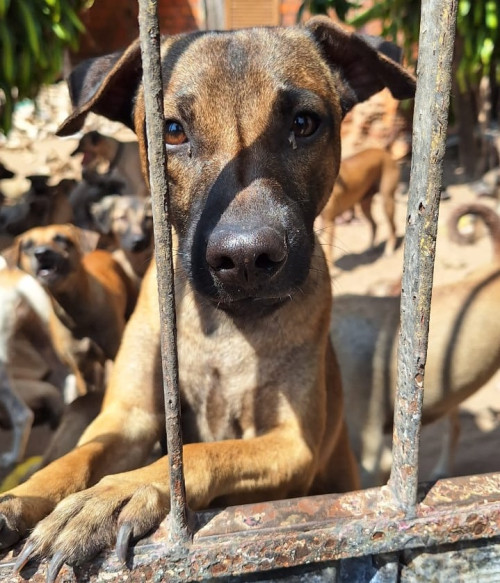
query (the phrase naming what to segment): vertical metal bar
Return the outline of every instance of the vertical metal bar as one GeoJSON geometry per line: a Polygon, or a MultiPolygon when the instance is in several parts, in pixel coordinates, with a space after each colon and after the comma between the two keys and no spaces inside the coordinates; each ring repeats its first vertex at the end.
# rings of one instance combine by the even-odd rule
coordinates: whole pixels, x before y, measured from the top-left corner
{"type": "Polygon", "coordinates": [[[393,464],[389,484],[396,500],[409,517],[415,514],[417,498],[419,437],[424,385],[424,376],[427,351],[430,308],[443,158],[444,157],[451,78],[451,66],[456,22],[457,0],[422,0],[422,6],[413,135],[413,147],[405,243],[401,304],[401,326],[399,342],[397,390],[395,409],[393,441],[393,464]]]}
{"type": "Polygon", "coordinates": [[[153,214],[161,331],[161,350],[166,422],[167,444],[169,456],[171,498],[170,522],[170,536],[173,542],[181,543],[189,541],[191,537],[188,521],[185,487],[183,472],[182,442],[178,380],[178,364],[176,338],[176,321],[171,229],[164,134],[163,91],[161,69],[160,46],[160,36],[157,12],[157,0],[139,0],[139,24],[142,59],[149,174],[153,214]]]}

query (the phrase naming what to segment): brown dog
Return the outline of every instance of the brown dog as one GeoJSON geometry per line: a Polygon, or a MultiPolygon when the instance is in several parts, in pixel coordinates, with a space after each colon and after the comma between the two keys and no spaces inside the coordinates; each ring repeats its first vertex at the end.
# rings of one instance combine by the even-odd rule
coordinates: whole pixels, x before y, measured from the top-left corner
{"type": "Polygon", "coordinates": [[[107,174],[119,179],[124,182],[124,193],[129,194],[135,194],[139,196],[148,196],[149,192],[142,174],[138,142],[122,142],[112,137],[103,135],[96,131],[90,131],[81,138],[76,149],[71,153],[72,157],[83,152],[82,167],[85,171],[96,170],[98,163],[103,161],[108,164],[107,174]]]}
{"type": "Polygon", "coordinates": [[[151,199],[137,196],[121,196],[115,195],[105,197],[91,206],[91,212],[95,225],[100,233],[111,237],[111,244],[114,249],[113,256],[120,264],[131,279],[139,288],[154,252],[153,241],[153,224],[151,204],[151,199]]]}
{"type": "MultiPolygon", "coordinates": [[[[460,206],[450,217],[450,230],[456,231],[456,224],[460,217],[470,213],[482,217],[491,232],[494,249],[493,261],[458,282],[437,287],[433,289],[428,351],[425,372],[423,422],[428,423],[448,414],[454,415],[457,406],[486,383],[500,366],[500,330],[496,316],[500,299],[500,220],[494,211],[479,203],[460,206]]],[[[362,468],[362,481],[365,488],[382,483],[388,470],[387,461],[391,459],[384,450],[384,432],[392,429],[393,405],[396,386],[397,346],[399,323],[400,297],[378,297],[347,295],[336,297],[331,324],[331,336],[339,360],[346,401],[347,418],[351,439],[362,468]]],[[[452,432],[444,435],[445,446],[439,463],[434,472],[436,477],[449,473],[454,446],[458,438],[457,427],[452,418],[452,432]]]]}
{"type": "Polygon", "coordinates": [[[80,230],[72,225],[53,225],[31,229],[16,239],[14,254],[17,266],[37,279],[48,292],[52,300],[55,316],[51,321],[52,334],[56,348],[63,359],[76,373],[80,383],[84,380],[86,385],[93,377],[94,359],[104,364],[105,359],[113,360],[116,356],[126,322],[135,305],[136,291],[129,279],[109,252],[94,249],[98,235],[80,230]]]}
{"type": "MultiPolygon", "coordinates": [[[[328,335],[331,301],[331,284],[324,256],[314,234],[313,223],[331,193],[340,161],[340,121],[347,110],[386,85],[399,99],[413,96],[415,80],[374,48],[377,41],[343,31],[327,18],[315,18],[304,27],[266,28],[172,36],[163,41],[165,134],[176,251],[175,270],[180,384],[183,402],[184,462],[188,503],[195,508],[353,489],[358,485],[355,462],[347,439],[339,373],[328,335]]],[[[166,459],[139,469],[165,428],[161,384],[159,312],[155,266],[153,262],[143,281],[138,305],[127,327],[100,414],[83,435],[78,448],[30,478],[28,482],[8,492],[0,504],[0,544],[10,544],[53,510],[35,529],[17,563],[18,569],[33,555],[53,555],[51,581],[64,561],[84,561],[119,538],[118,555],[124,559],[131,536],[138,538],[157,525],[170,508],[166,459]],[[54,510],[58,501],[76,491],[54,510]]],[[[92,109],[135,128],[146,167],[141,55],[138,42],[121,55],[98,59],[75,70],[71,81],[76,108],[59,133],[77,132],[92,109]]]]}
{"type": "Polygon", "coordinates": [[[374,195],[379,192],[382,196],[384,212],[389,226],[389,236],[385,246],[385,254],[390,255],[395,251],[397,241],[394,217],[394,195],[399,182],[400,170],[398,165],[386,150],[373,148],[361,152],[342,160],[339,173],[331,195],[318,220],[318,227],[321,240],[329,268],[333,261],[333,244],[335,219],[349,209],[359,204],[364,215],[371,225],[371,247],[375,244],[377,225],[372,215],[371,208],[374,195]]]}

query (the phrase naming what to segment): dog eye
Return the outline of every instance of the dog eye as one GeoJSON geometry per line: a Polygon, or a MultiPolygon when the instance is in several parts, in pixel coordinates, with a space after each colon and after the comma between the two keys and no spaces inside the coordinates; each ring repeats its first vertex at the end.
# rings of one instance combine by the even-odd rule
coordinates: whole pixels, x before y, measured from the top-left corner
{"type": "Polygon", "coordinates": [[[165,139],[165,144],[172,146],[178,146],[189,141],[184,130],[183,126],[178,122],[174,120],[166,120],[165,139]]]}
{"type": "Polygon", "coordinates": [[[295,116],[292,126],[292,132],[296,138],[302,138],[311,136],[315,132],[319,126],[320,121],[316,115],[308,113],[303,113],[301,112],[295,116]]]}
{"type": "Polygon", "coordinates": [[[56,234],[53,238],[53,241],[57,243],[61,244],[67,247],[70,247],[71,245],[71,240],[66,237],[60,234],[56,234]]]}
{"type": "Polygon", "coordinates": [[[21,250],[23,251],[27,251],[31,248],[33,247],[33,241],[30,239],[26,240],[21,243],[21,250]]]}

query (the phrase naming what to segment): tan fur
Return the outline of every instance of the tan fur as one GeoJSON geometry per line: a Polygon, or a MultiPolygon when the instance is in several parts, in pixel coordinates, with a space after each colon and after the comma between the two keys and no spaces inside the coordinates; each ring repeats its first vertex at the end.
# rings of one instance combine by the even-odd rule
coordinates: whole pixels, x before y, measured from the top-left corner
{"type": "MultiPolygon", "coordinates": [[[[175,275],[180,387],[183,404],[184,460],[187,495],[191,508],[357,488],[358,480],[345,426],[339,372],[328,334],[332,287],[323,253],[313,234],[313,223],[331,192],[340,160],[340,119],[351,106],[387,84],[397,97],[413,96],[414,80],[356,36],[351,36],[325,18],[316,18],[305,28],[259,29],[169,37],[163,42],[167,163],[175,236],[175,275]]],[[[4,518],[4,540],[24,531],[50,512],[59,501],[76,491],[34,530],[28,551],[17,560],[21,566],[33,552],[81,562],[113,542],[122,524],[132,524],[135,538],[154,528],[169,509],[169,489],[166,460],[140,468],[165,426],[159,348],[159,314],[155,265],[145,275],[136,309],[126,329],[101,412],[82,437],[79,447],[14,489],[0,505],[4,518]]],[[[101,113],[135,126],[145,167],[143,90],[140,86],[139,46],[134,43],[114,66],[116,76],[104,69],[102,86],[86,96],[73,93],[77,107],[59,131],[63,134],[79,130],[88,111],[97,106],[101,113]],[[115,82],[132,84],[134,75],[139,91],[129,85],[129,99],[135,94],[133,111],[122,87],[115,91],[115,82]]],[[[104,61],[97,61],[85,71],[98,75],[104,61]]],[[[126,536],[119,549],[123,558],[127,548],[126,536]]]]}
{"type": "Polygon", "coordinates": [[[399,182],[400,170],[398,165],[387,151],[380,149],[373,148],[361,152],[342,160],[338,177],[336,181],[331,195],[318,220],[318,230],[327,260],[327,264],[331,267],[333,260],[333,244],[335,219],[348,210],[359,204],[364,215],[370,224],[371,232],[371,246],[375,245],[377,226],[372,216],[371,209],[373,197],[379,191],[383,201],[383,208],[389,228],[389,235],[385,248],[385,254],[389,255],[393,253],[396,247],[396,229],[394,219],[394,195],[399,182]]]}
{"type": "MultiPolygon", "coordinates": [[[[446,430],[445,447],[436,474],[450,471],[450,465],[457,436],[455,415],[457,406],[486,383],[500,366],[500,329],[496,316],[500,299],[500,222],[494,212],[481,204],[460,206],[452,216],[452,229],[456,231],[456,223],[461,216],[473,212],[487,221],[492,233],[495,252],[492,262],[477,269],[459,282],[437,287],[433,290],[428,349],[424,382],[423,423],[431,422],[451,413],[451,437],[446,430]]],[[[347,404],[347,420],[354,449],[361,464],[363,485],[367,487],[379,484],[387,477],[387,455],[384,451],[384,431],[391,430],[396,380],[400,298],[347,295],[336,297],[331,326],[332,340],[340,362],[342,378],[347,404]]]]}

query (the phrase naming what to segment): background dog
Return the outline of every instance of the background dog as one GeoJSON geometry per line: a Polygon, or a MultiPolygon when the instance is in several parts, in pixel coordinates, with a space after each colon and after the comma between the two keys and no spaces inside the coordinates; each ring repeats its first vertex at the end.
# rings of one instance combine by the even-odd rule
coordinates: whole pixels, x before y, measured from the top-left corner
{"type": "MultiPolygon", "coordinates": [[[[500,220],[494,211],[480,204],[460,206],[450,217],[449,229],[456,232],[456,225],[461,216],[471,213],[480,217],[486,222],[491,234],[494,253],[493,260],[458,282],[437,287],[433,290],[427,358],[425,370],[425,385],[423,411],[423,423],[428,423],[454,412],[460,403],[484,385],[500,366],[500,328],[495,316],[500,298],[500,220]]],[[[379,297],[348,295],[335,298],[331,327],[331,336],[339,360],[346,401],[346,413],[352,444],[361,465],[363,486],[368,487],[384,483],[390,466],[390,453],[385,446],[384,434],[392,430],[394,396],[396,388],[397,351],[400,311],[400,297],[379,297]]],[[[454,447],[458,438],[456,419],[452,418],[451,433],[445,431],[443,452],[434,473],[437,478],[450,472],[454,447]]]]}
{"type": "Polygon", "coordinates": [[[115,196],[105,197],[91,206],[91,212],[95,225],[100,233],[109,237],[107,248],[113,249],[113,256],[120,264],[128,275],[136,284],[138,289],[146,271],[154,252],[153,235],[153,224],[151,204],[151,199],[137,196],[115,196]]]}
{"type": "Polygon", "coordinates": [[[372,215],[371,209],[373,196],[379,192],[383,200],[383,208],[389,228],[389,236],[385,246],[385,254],[390,255],[395,251],[397,241],[394,217],[394,196],[399,182],[400,174],[399,165],[393,159],[390,153],[381,149],[372,148],[361,152],[342,160],[339,173],[330,198],[322,211],[318,221],[318,229],[329,267],[331,267],[333,260],[333,244],[335,219],[359,203],[363,214],[369,222],[371,230],[371,246],[374,247],[377,231],[377,225],[372,215]]]}
{"type": "Polygon", "coordinates": [[[81,138],[77,147],[70,155],[74,156],[83,153],[82,164],[83,170],[87,172],[92,171],[96,172],[100,162],[106,162],[108,166],[106,174],[124,183],[124,193],[129,194],[135,194],[139,196],[148,196],[149,192],[142,174],[138,142],[122,142],[112,137],[103,135],[97,131],[90,131],[81,138]]]}
{"type": "Polygon", "coordinates": [[[133,309],[136,299],[136,290],[120,266],[107,251],[94,250],[98,238],[98,234],[83,231],[72,225],[53,225],[31,229],[16,239],[14,254],[16,265],[37,279],[48,292],[52,299],[55,317],[50,322],[55,345],[61,356],[75,372],[80,383],[94,384],[96,362],[103,366],[105,359],[115,359],[126,322],[133,309]]]}

